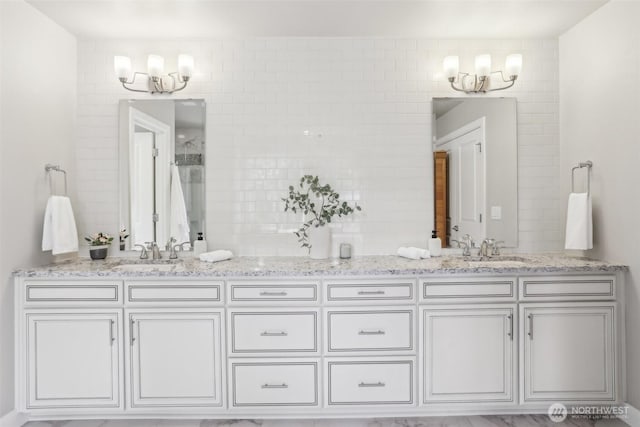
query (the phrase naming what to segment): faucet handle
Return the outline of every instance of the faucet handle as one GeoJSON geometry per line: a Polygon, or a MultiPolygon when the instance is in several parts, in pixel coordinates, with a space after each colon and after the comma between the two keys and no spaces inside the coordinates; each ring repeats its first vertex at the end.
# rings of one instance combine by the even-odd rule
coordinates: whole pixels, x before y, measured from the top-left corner
{"type": "Polygon", "coordinates": [[[174,242],[178,241],[173,237],[170,237],[170,238],[167,242],[165,246],[165,250],[167,251],[171,250],[172,247],[174,242]]]}
{"type": "Polygon", "coordinates": [[[135,244],[134,247],[140,247],[141,249],[140,259],[147,259],[148,257],[147,247],[141,244],[135,244]]]}
{"type": "Polygon", "coordinates": [[[500,254],[500,244],[504,244],[506,242],[502,241],[494,241],[492,248],[492,255],[495,256],[499,256],[500,254]]]}
{"type": "Polygon", "coordinates": [[[462,256],[465,257],[469,257],[471,254],[469,245],[465,242],[460,241],[457,246],[463,248],[462,256]]]}
{"type": "Polygon", "coordinates": [[[169,259],[178,259],[177,250],[184,251],[184,245],[191,243],[188,241],[186,241],[179,244],[173,245],[171,246],[171,250],[170,254],[169,259]]]}

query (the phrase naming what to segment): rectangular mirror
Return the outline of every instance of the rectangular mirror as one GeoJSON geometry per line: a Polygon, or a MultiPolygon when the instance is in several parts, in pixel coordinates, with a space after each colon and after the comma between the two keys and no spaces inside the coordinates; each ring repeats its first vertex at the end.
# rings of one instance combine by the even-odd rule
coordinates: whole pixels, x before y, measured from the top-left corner
{"type": "Polygon", "coordinates": [[[205,100],[121,100],[119,109],[120,119],[120,223],[128,232],[129,238],[125,240],[124,250],[132,250],[137,245],[144,245],[148,242],[156,242],[163,249],[172,237],[178,243],[195,241],[198,233],[205,233],[205,100]]]}
{"type": "Polygon", "coordinates": [[[468,233],[477,243],[488,237],[503,242],[501,246],[516,247],[518,235],[517,200],[517,127],[515,98],[434,98],[432,123],[434,162],[434,192],[435,222],[434,227],[445,246],[456,246],[454,241],[461,241],[468,233]]]}

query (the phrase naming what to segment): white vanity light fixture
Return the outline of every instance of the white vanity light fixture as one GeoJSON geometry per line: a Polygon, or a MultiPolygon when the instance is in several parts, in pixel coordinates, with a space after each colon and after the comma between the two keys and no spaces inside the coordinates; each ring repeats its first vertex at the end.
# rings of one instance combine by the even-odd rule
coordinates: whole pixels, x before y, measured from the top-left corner
{"type": "Polygon", "coordinates": [[[443,69],[446,77],[454,90],[469,93],[484,93],[492,91],[503,90],[512,87],[517,79],[522,69],[522,54],[511,54],[506,57],[505,66],[505,71],[491,71],[492,63],[490,54],[483,54],[475,57],[475,74],[463,73],[459,71],[459,56],[448,56],[443,59],[443,69]],[[490,84],[492,74],[500,74],[501,78],[505,85],[493,87],[490,84]],[[505,78],[505,73],[508,77],[509,78],[505,78]]]}
{"type": "Polygon", "coordinates": [[[177,91],[183,90],[187,85],[193,74],[194,68],[194,60],[192,56],[181,53],[178,57],[178,71],[164,74],[164,57],[157,55],[149,55],[147,59],[147,72],[132,72],[131,58],[124,56],[114,56],[114,69],[116,76],[124,88],[131,91],[155,94],[170,94],[177,91]],[[148,83],[148,89],[138,89],[133,87],[138,76],[146,76],[148,83]]]}

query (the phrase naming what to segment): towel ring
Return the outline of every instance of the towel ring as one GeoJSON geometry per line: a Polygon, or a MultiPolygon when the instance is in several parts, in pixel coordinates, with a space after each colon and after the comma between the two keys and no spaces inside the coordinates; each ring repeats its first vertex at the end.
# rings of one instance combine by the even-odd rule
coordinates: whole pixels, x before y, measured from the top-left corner
{"type": "Polygon", "coordinates": [[[593,162],[588,160],[588,161],[578,163],[578,165],[573,167],[572,169],[571,184],[571,193],[575,192],[575,186],[574,182],[575,178],[575,173],[576,169],[587,168],[587,194],[590,194],[590,175],[591,169],[593,165],[593,162]]]}
{"type": "MultiPolygon", "coordinates": [[[[50,171],[60,172],[64,174],[64,195],[67,196],[67,173],[65,170],[61,169],[59,165],[47,164],[45,166],[45,171],[48,173],[52,172],[50,171]]],[[[50,175],[50,190],[52,196],[54,193],[54,185],[50,175]]]]}

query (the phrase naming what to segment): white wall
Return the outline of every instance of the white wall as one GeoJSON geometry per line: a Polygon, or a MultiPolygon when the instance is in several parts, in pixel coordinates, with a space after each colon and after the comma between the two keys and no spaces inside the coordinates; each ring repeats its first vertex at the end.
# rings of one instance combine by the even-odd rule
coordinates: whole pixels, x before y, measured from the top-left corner
{"type": "Polygon", "coordinates": [[[80,233],[100,229],[115,233],[118,228],[118,178],[117,105],[119,99],[149,97],[123,90],[113,74],[113,55],[124,54],[132,57],[135,69],[144,70],[147,53],[164,54],[168,70],[175,67],[175,56],[182,51],[194,54],[197,72],[188,88],[173,98],[205,98],[207,102],[207,236],[211,248],[229,248],[242,255],[305,255],[289,230],[298,227],[298,217],[284,213],[281,200],[288,186],[305,173],[318,174],[336,188],[345,199],[360,202],[364,212],[338,225],[334,241],[352,240],[356,254],[389,254],[401,245],[425,246],[433,223],[431,136],[431,96],[456,96],[441,75],[441,60],[448,54],[460,54],[463,69],[472,69],[474,54],[490,52],[496,64],[502,64],[507,53],[523,52],[525,64],[523,73],[513,90],[495,95],[518,97],[520,249],[526,251],[561,249],[562,225],[557,187],[558,161],[557,40],[500,40],[466,41],[395,39],[316,38],[279,38],[220,41],[84,41],[79,43],[78,96],[78,217],[80,233]],[[312,136],[304,137],[303,131],[310,129],[312,136]]]}
{"type": "Polygon", "coordinates": [[[49,188],[44,169],[45,162],[58,163],[69,171],[73,188],[74,164],[73,145],[77,97],[76,92],[77,48],[75,38],[21,0],[0,1],[0,109],[2,117],[0,159],[0,257],[0,416],[13,409],[13,284],[9,274],[15,268],[51,262],[51,257],[40,251],[43,215],[49,188]]]}
{"type": "Polygon", "coordinates": [[[640,27],[636,24],[640,13],[640,2],[613,0],[560,37],[560,118],[562,182],[565,197],[569,190],[571,167],[581,161],[590,160],[594,162],[591,187],[594,207],[594,250],[587,252],[589,256],[622,262],[631,266],[626,296],[627,318],[627,374],[629,403],[640,409],[640,313],[640,259],[637,254],[640,235],[637,226],[640,215],[640,124],[640,87],[637,83],[640,79],[640,27]]]}

